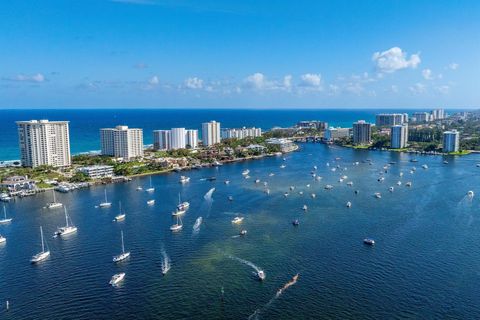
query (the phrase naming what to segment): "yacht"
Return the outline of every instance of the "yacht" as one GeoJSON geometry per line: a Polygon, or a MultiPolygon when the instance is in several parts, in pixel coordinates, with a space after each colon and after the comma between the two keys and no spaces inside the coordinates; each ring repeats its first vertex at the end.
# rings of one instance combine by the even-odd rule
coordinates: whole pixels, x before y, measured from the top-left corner
{"type": "Polygon", "coordinates": [[[231,222],[235,224],[239,224],[239,223],[243,222],[244,218],[245,217],[235,217],[231,222]]]}
{"type": "Polygon", "coordinates": [[[184,184],[189,182],[190,181],[190,177],[185,176],[181,176],[180,179],[180,183],[184,184]]]}
{"type": "Polygon", "coordinates": [[[77,232],[77,227],[72,224],[70,219],[67,213],[66,207],[64,207],[65,218],[66,222],[66,226],[57,228],[57,230],[54,234],[54,237],[61,236],[66,236],[73,233],[77,232]]]}
{"type": "Polygon", "coordinates": [[[6,212],[6,208],[5,205],[3,206],[4,218],[2,219],[0,219],[0,224],[6,224],[11,222],[12,220],[12,218],[7,218],[6,212]]]}
{"type": "Polygon", "coordinates": [[[240,231],[239,235],[242,236],[246,235],[247,234],[247,230],[244,229],[240,231]]]}
{"type": "Polygon", "coordinates": [[[125,220],[126,214],[123,212],[122,211],[121,202],[119,202],[119,214],[115,216],[115,217],[113,221],[116,222],[122,221],[125,220]]]}
{"type": "Polygon", "coordinates": [[[150,184],[149,188],[146,189],[146,192],[154,192],[155,190],[155,189],[152,185],[152,180],[150,176],[150,184]]]}
{"type": "Polygon", "coordinates": [[[181,230],[183,228],[183,224],[181,219],[180,216],[177,215],[177,220],[175,224],[170,227],[170,229],[172,232],[176,232],[181,230]]]}
{"type": "Polygon", "coordinates": [[[4,193],[1,193],[0,196],[0,201],[6,202],[10,202],[8,201],[12,200],[12,196],[11,198],[8,194],[4,193]]]}
{"type": "Polygon", "coordinates": [[[247,169],[243,171],[242,174],[243,176],[247,176],[250,172],[250,171],[251,170],[247,169]]]}
{"type": "Polygon", "coordinates": [[[56,199],[55,190],[52,190],[53,196],[53,202],[46,203],[48,204],[45,206],[49,209],[52,209],[61,207],[64,205],[61,203],[56,201],[56,199]]]}
{"type": "Polygon", "coordinates": [[[0,236],[0,244],[6,243],[6,238],[1,235],[0,236]]]}
{"type": "Polygon", "coordinates": [[[124,273],[119,273],[114,275],[113,275],[109,283],[109,285],[113,286],[114,287],[118,285],[118,284],[124,280],[126,274],[124,273]]]}
{"type": "Polygon", "coordinates": [[[369,238],[365,238],[363,241],[364,244],[368,245],[373,246],[375,243],[374,239],[369,238]]]}
{"type": "Polygon", "coordinates": [[[147,205],[154,205],[155,204],[155,200],[153,199],[147,201],[147,205]]]}
{"type": "Polygon", "coordinates": [[[349,208],[353,205],[352,204],[349,200],[346,204],[346,207],[349,208]]]}
{"type": "Polygon", "coordinates": [[[112,260],[116,263],[122,261],[126,259],[130,256],[130,252],[125,252],[124,243],[123,235],[123,231],[121,231],[121,236],[122,252],[121,254],[114,256],[112,260]]]}
{"type": "Polygon", "coordinates": [[[30,261],[33,265],[34,264],[38,263],[46,259],[50,256],[50,252],[48,249],[48,245],[46,249],[45,247],[46,247],[45,241],[44,243],[43,231],[42,227],[40,227],[42,251],[38,253],[33,256],[32,257],[30,261]]]}
{"type": "Polygon", "coordinates": [[[375,195],[374,196],[379,199],[381,198],[381,193],[377,192],[373,194],[375,195]]]}
{"type": "Polygon", "coordinates": [[[261,281],[265,280],[266,276],[265,272],[263,270],[259,270],[257,273],[257,276],[260,281],[261,281]]]}
{"type": "Polygon", "coordinates": [[[102,208],[109,207],[111,206],[111,202],[108,202],[106,188],[104,191],[105,197],[105,201],[99,204],[100,207],[102,208]]]}

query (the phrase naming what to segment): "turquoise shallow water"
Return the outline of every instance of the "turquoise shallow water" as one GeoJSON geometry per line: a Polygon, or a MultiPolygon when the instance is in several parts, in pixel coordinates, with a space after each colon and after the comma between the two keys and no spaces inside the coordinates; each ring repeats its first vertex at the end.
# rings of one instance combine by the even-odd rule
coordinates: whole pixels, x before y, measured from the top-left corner
{"type": "Polygon", "coordinates": [[[480,195],[480,169],[475,166],[480,160],[476,155],[458,158],[420,155],[418,164],[409,162],[410,155],[394,153],[353,150],[316,144],[303,144],[300,151],[287,155],[285,161],[278,157],[225,165],[221,167],[187,172],[192,182],[183,186],[178,183],[180,173],[154,176],[152,180],[157,191],[152,195],[136,190],[137,184],[148,186],[148,177],[127,183],[105,186],[113,205],[110,209],[94,208],[103,198],[104,187],[98,187],[57,195],[57,199],[67,205],[72,219],[80,230],[68,239],[52,239],[51,234],[64,220],[63,211],[42,209],[52,196],[48,193],[6,204],[8,212],[15,219],[11,225],[0,226],[0,233],[7,237],[7,244],[0,248],[0,300],[10,299],[10,311],[0,310],[0,319],[105,319],[118,318],[141,319],[246,319],[257,310],[256,316],[261,319],[479,318],[480,242],[479,200],[477,196],[470,200],[464,197],[469,189],[480,195]],[[178,200],[178,193],[192,205],[184,218],[184,230],[173,235],[168,229],[173,222],[170,214],[178,200]],[[39,250],[39,225],[44,227],[51,253],[50,259],[37,266],[29,265],[29,258],[39,250]],[[130,260],[118,265],[111,263],[111,257],[120,251],[120,230],[124,230],[126,247],[132,255],[130,260]],[[228,256],[249,260],[267,273],[263,283],[256,280],[251,267],[228,256]],[[125,282],[116,290],[108,286],[109,277],[119,271],[126,272],[125,282]],[[161,275],[162,248],[172,260],[172,268],[166,276],[161,275]],[[128,214],[123,223],[112,223],[120,201],[128,214]],[[278,289],[285,285],[296,273],[300,274],[297,282],[275,298],[278,289]],[[390,162],[395,162],[387,172],[383,183],[376,181],[383,166],[390,162]],[[192,233],[192,226],[199,215],[204,221],[198,234],[192,233]],[[315,182],[309,172],[315,164],[323,181],[315,182]],[[263,192],[263,184],[254,184],[256,178],[269,182],[270,196],[263,192]],[[231,221],[238,212],[245,218],[241,226],[232,225],[231,221]],[[364,237],[373,237],[377,244],[371,248],[361,243],[364,237]],[[212,187],[216,188],[211,201],[204,200],[204,196],[212,187]],[[396,185],[397,180],[413,182],[411,188],[396,185]],[[283,195],[290,186],[297,187],[286,199],[283,195]],[[249,168],[251,179],[242,178],[241,172],[249,168]],[[242,228],[249,230],[245,237],[235,237],[242,228]],[[147,207],[146,200],[156,198],[156,205],[147,207]],[[296,229],[290,224],[295,217],[301,221],[296,229]],[[374,199],[373,192],[382,192],[382,199],[374,199]],[[218,177],[215,182],[204,181],[210,175],[218,177]],[[337,182],[341,175],[349,176],[343,183],[337,182]],[[414,164],[418,168],[413,175],[408,172],[414,164]],[[330,171],[337,165],[348,170],[330,171]],[[327,183],[335,187],[329,191],[323,189],[327,183]],[[301,209],[304,203],[310,208],[305,214],[301,209]],[[345,208],[346,201],[352,201],[352,209],[345,208]],[[390,185],[396,186],[392,194],[387,190],[390,185]],[[318,196],[314,200],[308,195],[313,192],[318,196]],[[231,194],[235,201],[226,200],[231,194]],[[225,292],[222,302],[221,287],[225,292]]]}

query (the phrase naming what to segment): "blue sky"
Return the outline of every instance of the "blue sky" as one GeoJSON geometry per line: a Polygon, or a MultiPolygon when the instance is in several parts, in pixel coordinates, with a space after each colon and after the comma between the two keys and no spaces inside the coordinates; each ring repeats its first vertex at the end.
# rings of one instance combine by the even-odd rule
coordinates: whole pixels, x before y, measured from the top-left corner
{"type": "Polygon", "coordinates": [[[261,1],[117,0],[13,1],[0,2],[0,108],[33,107],[236,107],[262,108],[431,107],[478,107],[480,99],[480,1],[371,0],[299,1],[265,0],[261,1]]]}

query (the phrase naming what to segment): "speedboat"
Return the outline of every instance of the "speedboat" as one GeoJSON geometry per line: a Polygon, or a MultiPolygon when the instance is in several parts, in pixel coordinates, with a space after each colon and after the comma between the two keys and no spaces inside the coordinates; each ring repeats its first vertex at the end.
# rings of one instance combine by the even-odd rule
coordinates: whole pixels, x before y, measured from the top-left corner
{"type": "Polygon", "coordinates": [[[251,170],[247,169],[243,171],[242,174],[242,175],[246,176],[251,172],[249,171],[251,170]]]}
{"type": "Polygon", "coordinates": [[[375,195],[374,196],[379,199],[381,198],[381,193],[377,192],[373,194],[375,195]]]}
{"type": "Polygon", "coordinates": [[[270,173],[269,176],[271,177],[275,175],[274,173],[270,173]]]}
{"type": "Polygon", "coordinates": [[[120,214],[116,216],[115,215],[114,221],[116,222],[123,221],[125,219],[126,215],[125,213],[122,213],[120,214]]]}
{"type": "Polygon", "coordinates": [[[284,195],[284,197],[288,197],[289,193],[287,192],[285,192],[284,195]]]}
{"type": "Polygon", "coordinates": [[[229,180],[225,180],[224,182],[227,186],[230,182],[229,180]]]}
{"type": "Polygon", "coordinates": [[[418,162],[418,160],[416,159],[411,159],[410,162],[418,162]]]}
{"type": "Polygon", "coordinates": [[[331,185],[326,185],[324,188],[327,190],[329,190],[333,189],[333,186],[331,185]]]}
{"type": "Polygon", "coordinates": [[[386,179],[383,177],[382,177],[378,178],[379,183],[380,182],[382,182],[386,179]]]}
{"type": "Polygon", "coordinates": [[[312,185],[308,184],[306,186],[307,188],[311,188],[309,187],[312,185]]]}
{"type": "Polygon", "coordinates": [[[307,211],[308,209],[307,205],[305,203],[302,208],[302,210],[307,211]]]}
{"type": "Polygon", "coordinates": [[[235,224],[238,224],[243,222],[244,218],[245,217],[235,217],[231,222],[235,224]]]}
{"type": "Polygon", "coordinates": [[[249,179],[251,177],[249,175],[245,175],[244,177],[245,179],[249,179]]]}
{"type": "Polygon", "coordinates": [[[147,203],[147,205],[151,205],[155,204],[155,200],[153,198],[152,200],[148,200],[147,203]]]}
{"type": "Polygon", "coordinates": [[[422,167],[424,169],[428,169],[428,165],[427,164],[423,164],[422,167]]]}
{"type": "Polygon", "coordinates": [[[282,169],[286,167],[286,165],[281,165],[280,168],[282,169]]]}
{"type": "Polygon", "coordinates": [[[256,184],[260,183],[260,179],[256,179],[255,182],[256,184]]]}
{"type": "Polygon", "coordinates": [[[266,276],[265,272],[263,270],[259,270],[257,273],[257,276],[260,281],[261,281],[265,280],[266,276]]]}
{"type": "Polygon", "coordinates": [[[298,195],[303,195],[304,192],[302,191],[297,192],[300,194],[298,195]]]}
{"type": "Polygon", "coordinates": [[[316,176],[315,179],[317,181],[319,181],[323,178],[320,176],[316,176]]]}
{"type": "Polygon", "coordinates": [[[185,176],[181,176],[180,179],[180,183],[185,184],[183,183],[188,183],[190,181],[190,177],[185,176]]]}
{"type": "Polygon", "coordinates": [[[298,226],[299,225],[299,221],[300,220],[296,219],[292,221],[292,225],[294,226],[298,226]]]}
{"type": "Polygon", "coordinates": [[[124,273],[119,273],[114,275],[113,275],[109,283],[109,285],[114,286],[114,287],[118,285],[118,284],[124,280],[126,274],[124,273]]]}
{"type": "Polygon", "coordinates": [[[363,241],[364,244],[368,245],[373,246],[375,243],[374,239],[369,238],[365,238],[363,241]]]}
{"type": "Polygon", "coordinates": [[[359,190],[355,190],[354,192],[355,194],[359,194],[359,190]]]}
{"type": "Polygon", "coordinates": [[[208,181],[215,181],[217,178],[215,176],[212,176],[205,179],[208,181]]]}
{"type": "Polygon", "coordinates": [[[353,205],[352,204],[349,200],[346,204],[346,207],[349,208],[353,205]]]}
{"type": "Polygon", "coordinates": [[[312,193],[311,196],[312,198],[316,198],[316,194],[314,193],[312,193]]]}
{"type": "Polygon", "coordinates": [[[350,182],[347,182],[348,187],[349,186],[353,186],[353,182],[352,181],[348,181],[350,182]]]}
{"type": "Polygon", "coordinates": [[[122,261],[126,259],[130,256],[130,252],[126,252],[124,247],[123,232],[122,230],[121,232],[121,237],[122,251],[120,254],[113,257],[113,262],[117,263],[118,262],[122,261]]]}
{"type": "Polygon", "coordinates": [[[0,244],[5,243],[6,242],[6,238],[1,235],[0,236],[0,244]]]}
{"type": "Polygon", "coordinates": [[[247,234],[247,230],[244,229],[240,231],[239,235],[242,236],[246,235],[247,234]]]}
{"type": "Polygon", "coordinates": [[[137,186],[136,190],[139,191],[143,190],[144,189],[140,186],[137,186]]]}

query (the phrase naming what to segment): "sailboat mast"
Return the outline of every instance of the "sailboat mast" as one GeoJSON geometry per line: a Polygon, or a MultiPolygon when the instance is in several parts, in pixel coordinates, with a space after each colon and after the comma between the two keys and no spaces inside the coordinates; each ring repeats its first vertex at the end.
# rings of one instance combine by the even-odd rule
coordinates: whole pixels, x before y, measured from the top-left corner
{"type": "Polygon", "coordinates": [[[123,231],[121,231],[121,235],[122,249],[122,253],[125,253],[124,246],[123,231]]]}
{"type": "Polygon", "coordinates": [[[52,202],[56,203],[56,199],[55,190],[52,190],[53,194],[53,199],[54,201],[52,202]]]}
{"type": "Polygon", "coordinates": [[[107,200],[107,193],[105,188],[104,192],[105,196],[105,203],[109,202],[107,200]]]}
{"type": "Polygon", "coordinates": [[[44,245],[43,235],[43,231],[42,226],[40,226],[41,236],[42,252],[45,252],[44,245]]]}
{"type": "Polygon", "coordinates": [[[3,209],[4,213],[4,217],[6,220],[6,207],[4,204],[3,209]]]}

